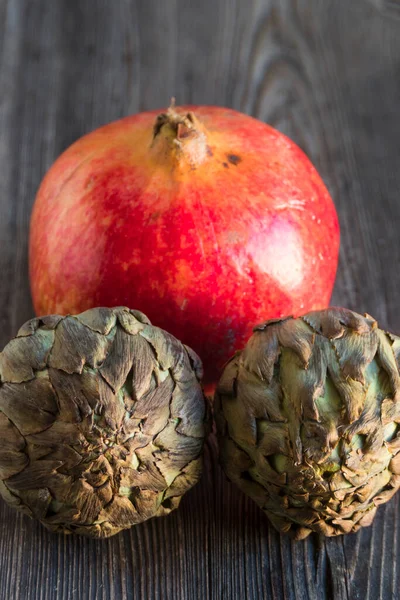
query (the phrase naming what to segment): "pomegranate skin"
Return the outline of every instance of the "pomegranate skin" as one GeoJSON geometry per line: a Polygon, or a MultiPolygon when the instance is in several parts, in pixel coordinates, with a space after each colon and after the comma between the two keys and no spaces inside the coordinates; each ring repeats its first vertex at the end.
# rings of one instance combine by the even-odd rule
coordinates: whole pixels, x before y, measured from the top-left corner
{"type": "Polygon", "coordinates": [[[154,324],[167,330],[195,350],[204,362],[206,384],[216,381],[221,367],[234,352],[245,344],[255,324],[268,319],[300,314],[328,307],[336,274],[339,244],[339,225],[334,205],[323,182],[305,154],[283,134],[256,119],[226,108],[207,106],[185,106],[157,117],[159,111],[145,112],[109,124],[81,138],[65,151],[48,171],[38,191],[31,219],[30,240],[30,280],[35,311],[38,315],[78,313],[93,307],[125,305],[145,312],[154,324]]]}

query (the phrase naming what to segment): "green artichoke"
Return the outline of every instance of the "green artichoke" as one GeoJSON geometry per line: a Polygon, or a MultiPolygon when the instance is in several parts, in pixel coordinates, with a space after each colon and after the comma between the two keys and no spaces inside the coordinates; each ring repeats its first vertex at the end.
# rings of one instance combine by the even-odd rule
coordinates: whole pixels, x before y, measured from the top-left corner
{"type": "Polygon", "coordinates": [[[226,366],[216,391],[215,408],[222,465],[229,479],[258,503],[278,530],[289,533],[297,539],[306,538],[313,530],[328,537],[356,531],[361,527],[371,524],[378,506],[390,499],[400,486],[400,380],[399,376],[400,338],[379,329],[376,321],[368,315],[362,316],[345,309],[332,308],[300,317],[269,321],[257,327],[244,350],[236,354],[226,366]]]}
{"type": "Polygon", "coordinates": [[[178,506],[183,494],[196,483],[200,476],[206,417],[205,402],[200,383],[203,368],[197,355],[169,334],[153,326],[142,313],[124,308],[90,310],[76,316],[48,316],[28,321],[0,354],[0,493],[8,504],[37,519],[51,531],[82,534],[93,537],[108,537],[152,517],[165,515],[178,506]]]}

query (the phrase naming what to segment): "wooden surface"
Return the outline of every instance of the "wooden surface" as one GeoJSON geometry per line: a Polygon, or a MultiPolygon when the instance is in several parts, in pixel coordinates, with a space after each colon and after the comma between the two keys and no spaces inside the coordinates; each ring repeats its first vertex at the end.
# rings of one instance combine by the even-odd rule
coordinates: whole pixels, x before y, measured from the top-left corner
{"type": "MultiPolygon", "coordinates": [[[[230,106],[263,119],[287,133],[308,153],[325,180],[337,204],[342,228],[341,259],[333,303],[374,315],[382,325],[400,333],[400,20],[395,17],[397,2],[376,0],[221,0],[186,1],[124,0],[0,0],[0,348],[32,314],[27,269],[27,241],[30,210],[40,179],[59,153],[83,133],[126,114],[167,105],[173,94],[179,103],[210,103],[230,106]]],[[[200,484],[188,494],[176,514],[140,526],[104,542],[55,536],[0,503],[0,599],[35,599],[240,600],[251,599],[386,600],[400,598],[400,497],[380,508],[373,526],[354,535],[321,541],[314,537],[296,544],[276,533],[256,506],[225,481],[216,462],[215,440],[211,437],[205,452],[205,474],[200,484]]]]}

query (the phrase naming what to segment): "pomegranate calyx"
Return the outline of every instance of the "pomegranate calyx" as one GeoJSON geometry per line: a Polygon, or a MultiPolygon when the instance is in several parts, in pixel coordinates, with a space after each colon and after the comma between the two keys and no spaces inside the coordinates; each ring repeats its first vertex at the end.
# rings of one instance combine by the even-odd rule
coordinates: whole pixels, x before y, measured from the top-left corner
{"type": "Polygon", "coordinates": [[[163,157],[170,158],[180,165],[189,164],[191,168],[195,168],[206,161],[210,154],[207,142],[206,130],[202,124],[192,112],[180,113],[175,110],[174,104],[172,104],[167,111],[158,115],[153,128],[153,139],[151,147],[155,150],[159,158],[163,157]]]}

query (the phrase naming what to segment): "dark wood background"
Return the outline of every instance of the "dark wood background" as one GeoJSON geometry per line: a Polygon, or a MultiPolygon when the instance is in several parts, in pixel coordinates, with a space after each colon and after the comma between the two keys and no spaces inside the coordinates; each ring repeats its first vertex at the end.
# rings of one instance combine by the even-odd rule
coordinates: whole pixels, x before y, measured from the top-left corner
{"type": "MultiPolygon", "coordinates": [[[[40,179],[59,153],[82,134],[111,120],[137,111],[165,106],[174,95],[179,103],[207,103],[230,106],[263,119],[288,134],[308,153],[328,185],[338,209],[342,232],[341,259],[333,303],[372,314],[386,327],[400,333],[400,19],[396,19],[396,0],[134,0],[0,0],[0,348],[33,313],[28,285],[27,244],[30,211],[40,179]]],[[[171,517],[152,521],[103,542],[53,536],[34,522],[15,513],[0,501],[0,599],[29,599],[245,600],[266,599],[371,600],[400,598],[400,496],[380,508],[373,526],[356,534],[320,542],[316,537],[296,544],[276,533],[256,506],[225,481],[217,462],[215,440],[211,437],[206,448],[204,477],[171,517]]]]}

